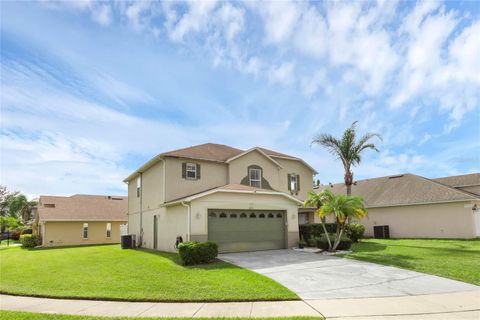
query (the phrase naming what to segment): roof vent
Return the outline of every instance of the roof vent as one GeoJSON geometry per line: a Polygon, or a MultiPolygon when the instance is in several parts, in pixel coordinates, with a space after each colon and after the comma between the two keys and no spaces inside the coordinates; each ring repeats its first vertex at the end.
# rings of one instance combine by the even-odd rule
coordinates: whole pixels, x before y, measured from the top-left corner
{"type": "Polygon", "coordinates": [[[44,204],[44,207],[47,208],[55,208],[55,204],[44,204]]]}
{"type": "Polygon", "coordinates": [[[391,179],[400,178],[404,176],[403,174],[399,175],[391,176],[388,178],[391,179]]]}
{"type": "Polygon", "coordinates": [[[123,200],[123,198],[115,197],[111,197],[111,200],[123,200]]]}

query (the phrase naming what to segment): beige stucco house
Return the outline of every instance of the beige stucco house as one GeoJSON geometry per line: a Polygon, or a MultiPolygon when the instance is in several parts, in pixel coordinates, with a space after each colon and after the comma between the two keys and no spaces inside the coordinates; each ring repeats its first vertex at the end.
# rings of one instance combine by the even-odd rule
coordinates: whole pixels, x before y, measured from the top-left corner
{"type": "Polygon", "coordinates": [[[309,210],[301,208],[308,191],[312,190],[312,180],[315,170],[300,158],[257,147],[245,151],[224,145],[208,143],[160,154],[146,163],[124,180],[128,185],[128,232],[136,235],[137,244],[147,248],[165,251],[175,251],[176,238],[181,236],[183,240],[202,241],[209,240],[218,243],[221,252],[227,252],[285,248],[295,246],[298,241],[299,210],[309,210]]]}
{"type": "MultiPolygon", "coordinates": [[[[368,212],[368,216],[360,221],[366,228],[366,236],[373,236],[373,226],[389,225],[390,237],[397,238],[472,238],[480,236],[480,173],[470,174],[433,179],[429,179],[413,174],[404,174],[357,181],[352,187],[352,194],[363,196],[368,212]]],[[[344,184],[329,185],[322,188],[329,188],[335,193],[346,193],[344,184]]]]}
{"type": "Polygon", "coordinates": [[[42,239],[42,246],[55,246],[78,245],[95,244],[120,243],[120,226],[127,223],[127,216],[128,204],[127,197],[111,196],[85,195],[74,195],[69,197],[61,196],[40,196],[37,208],[36,223],[36,229],[42,239]]]}

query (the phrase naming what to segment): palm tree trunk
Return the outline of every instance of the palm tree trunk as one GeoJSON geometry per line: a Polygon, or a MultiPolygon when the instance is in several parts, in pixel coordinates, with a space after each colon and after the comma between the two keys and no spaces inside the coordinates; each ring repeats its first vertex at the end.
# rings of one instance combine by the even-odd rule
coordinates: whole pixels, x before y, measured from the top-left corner
{"type": "Polygon", "coordinates": [[[341,240],[341,237],[343,233],[344,229],[344,225],[342,225],[342,227],[340,229],[339,233],[336,238],[333,246],[332,251],[336,251],[337,248],[341,240]]]}
{"type": "Polygon", "coordinates": [[[351,168],[345,168],[344,181],[346,188],[346,194],[347,196],[351,196],[351,189],[353,182],[353,174],[350,169],[351,168]]]}
{"type": "Polygon", "coordinates": [[[328,251],[331,251],[332,249],[332,245],[329,237],[328,232],[325,225],[326,219],[327,218],[323,217],[321,219],[321,224],[323,228],[325,235],[327,239],[328,245],[329,246],[328,251]]]}

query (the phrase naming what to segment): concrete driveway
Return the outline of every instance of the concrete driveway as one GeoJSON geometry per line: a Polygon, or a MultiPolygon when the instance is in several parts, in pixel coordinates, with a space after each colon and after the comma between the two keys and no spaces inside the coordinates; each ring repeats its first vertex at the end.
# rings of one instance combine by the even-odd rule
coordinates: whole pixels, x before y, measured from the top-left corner
{"type": "Polygon", "coordinates": [[[275,280],[299,295],[304,300],[385,297],[421,295],[479,290],[480,287],[458,281],[397,268],[370,263],[312,253],[301,252],[290,250],[274,250],[266,251],[220,254],[219,258],[239,266],[250,269],[275,280]]]}

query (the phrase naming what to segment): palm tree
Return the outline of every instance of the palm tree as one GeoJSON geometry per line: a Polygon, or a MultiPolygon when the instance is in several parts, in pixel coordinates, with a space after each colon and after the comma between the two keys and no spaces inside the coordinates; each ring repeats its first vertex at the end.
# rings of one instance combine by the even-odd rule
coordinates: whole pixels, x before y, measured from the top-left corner
{"type": "Polygon", "coordinates": [[[347,221],[351,218],[361,219],[367,215],[367,211],[362,198],[358,196],[347,196],[343,194],[335,195],[330,190],[325,189],[326,195],[318,214],[323,218],[329,215],[334,215],[337,225],[337,230],[334,243],[330,251],[335,251],[339,244],[342,236],[344,232],[347,221]]]}
{"type": "MultiPolygon", "coordinates": [[[[325,190],[323,192],[319,193],[318,193],[311,191],[308,192],[307,198],[304,203],[305,208],[306,207],[312,207],[316,208],[316,209],[315,213],[319,215],[320,215],[320,210],[324,202],[328,201],[333,195],[333,193],[329,190],[325,190]]],[[[325,224],[326,222],[326,218],[321,216],[321,224],[323,228],[325,235],[326,236],[329,248],[329,251],[331,251],[332,247],[325,224]]]]}
{"type": "Polygon", "coordinates": [[[346,192],[349,197],[351,194],[351,187],[353,183],[353,177],[352,166],[358,165],[361,161],[361,155],[364,150],[369,149],[379,151],[373,143],[367,143],[371,138],[376,137],[382,140],[381,136],[376,133],[367,133],[361,137],[357,142],[356,137],[356,123],[359,121],[355,121],[349,128],[345,130],[341,139],[338,139],[329,134],[322,134],[318,135],[313,139],[312,144],[318,144],[324,147],[332,154],[340,159],[344,167],[344,180],[346,188],[346,192]]]}

